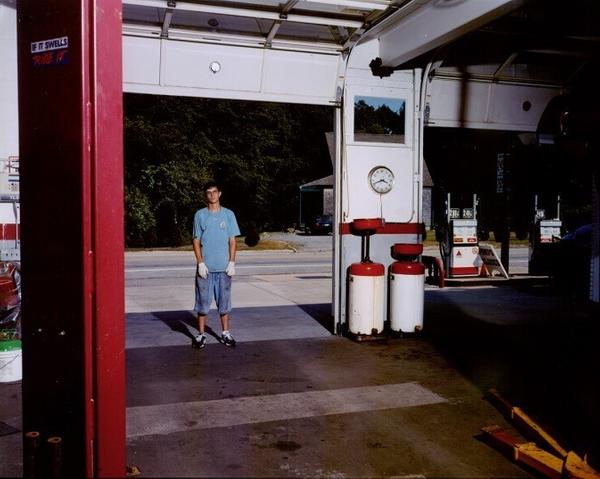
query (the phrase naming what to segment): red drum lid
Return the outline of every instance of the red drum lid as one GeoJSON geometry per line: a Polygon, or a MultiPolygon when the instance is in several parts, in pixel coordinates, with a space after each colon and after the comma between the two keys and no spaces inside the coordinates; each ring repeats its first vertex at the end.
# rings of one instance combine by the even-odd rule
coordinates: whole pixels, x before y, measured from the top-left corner
{"type": "Polygon", "coordinates": [[[394,258],[401,256],[417,256],[423,253],[423,247],[422,243],[418,244],[413,244],[397,243],[392,246],[392,250],[391,255],[394,258]]]}
{"type": "Polygon", "coordinates": [[[379,228],[383,226],[383,222],[381,218],[370,218],[366,219],[365,218],[361,219],[354,219],[351,224],[351,231],[355,234],[365,233],[371,231],[372,233],[379,228]]]}
{"type": "Polygon", "coordinates": [[[390,271],[392,274],[411,275],[425,275],[425,267],[423,263],[399,262],[394,262],[390,267],[390,271]]]}
{"type": "Polygon", "coordinates": [[[356,276],[385,276],[385,269],[383,264],[377,263],[352,263],[349,268],[349,274],[356,276]]]}

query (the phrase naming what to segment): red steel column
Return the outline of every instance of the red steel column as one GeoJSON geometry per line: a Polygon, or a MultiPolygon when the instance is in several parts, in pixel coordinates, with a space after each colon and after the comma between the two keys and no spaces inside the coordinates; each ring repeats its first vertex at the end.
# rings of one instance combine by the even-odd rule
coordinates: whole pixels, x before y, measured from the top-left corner
{"type": "Polygon", "coordinates": [[[124,211],[123,172],[122,45],[122,0],[95,0],[95,6],[87,10],[94,17],[89,20],[93,30],[88,37],[90,47],[92,100],[95,147],[92,162],[92,229],[94,260],[94,276],[95,302],[94,306],[95,388],[95,472],[97,477],[115,477],[124,473],[126,461],[126,413],[124,298],[124,211]]]}
{"type": "Polygon", "coordinates": [[[23,413],[24,431],[40,431],[43,443],[50,435],[63,438],[62,476],[119,477],[125,473],[125,423],[123,215],[121,0],[18,0],[20,158],[21,162],[21,204],[23,299],[23,413]]]}

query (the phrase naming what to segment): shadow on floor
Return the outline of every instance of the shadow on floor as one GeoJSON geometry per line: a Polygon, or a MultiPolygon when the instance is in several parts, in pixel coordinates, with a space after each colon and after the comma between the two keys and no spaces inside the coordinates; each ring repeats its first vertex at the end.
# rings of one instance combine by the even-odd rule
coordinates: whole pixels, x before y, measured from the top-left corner
{"type": "Polygon", "coordinates": [[[335,326],[334,319],[332,313],[332,303],[321,303],[319,304],[312,304],[298,305],[299,309],[300,308],[315,320],[328,331],[332,334],[335,334],[335,326]]]}
{"type": "Polygon", "coordinates": [[[558,295],[555,289],[550,287],[521,288],[499,297],[495,308],[490,296],[503,294],[497,289],[445,290],[442,294],[426,291],[424,338],[430,342],[466,377],[484,393],[493,387],[502,393],[514,406],[518,406],[553,434],[565,448],[574,450],[580,454],[589,453],[590,464],[600,467],[600,443],[597,432],[600,427],[600,384],[597,373],[600,355],[597,345],[600,329],[597,307],[573,297],[558,295]],[[477,305],[483,305],[481,314],[473,314],[477,305]],[[505,321],[501,320],[504,312],[505,321]]]}
{"type": "MultiPolygon", "coordinates": [[[[192,339],[198,334],[198,320],[195,313],[188,311],[169,311],[165,312],[153,312],[152,314],[158,319],[168,326],[172,331],[180,333],[192,339]]],[[[220,340],[220,336],[210,326],[205,325],[205,332],[206,334],[214,337],[215,339],[220,340]]]]}
{"type": "MultiPolygon", "coordinates": [[[[246,307],[234,308],[231,320],[231,325],[234,336],[239,335],[245,341],[250,341],[276,339],[290,339],[308,337],[321,337],[332,334],[334,327],[330,303],[317,304],[290,305],[263,307],[246,307]]],[[[153,344],[166,345],[173,342],[161,343],[161,335],[164,335],[164,329],[160,327],[156,329],[151,324],[159,322],[167,326],[172,331],[190,340],[198,334],[198,325],[197,318],[194,312],[186,310],[158,311],[143,313],[126,313],[128,324],[146,324],[152,329],[144,331],[146,335],[154,336],[153,344]]],[[[206,333],[219,341],[221,330],[219,316],[215,310],[211,310],[207,316],[206,333]]],[[[127,347],[139,347],[139,344],[132,344],[127,347]]]]}

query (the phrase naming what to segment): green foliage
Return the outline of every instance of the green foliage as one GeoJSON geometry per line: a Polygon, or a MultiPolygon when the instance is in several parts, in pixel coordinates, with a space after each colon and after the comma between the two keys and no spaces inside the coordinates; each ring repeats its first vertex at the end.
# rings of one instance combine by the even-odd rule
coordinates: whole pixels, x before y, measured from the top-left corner
{"type": "Polygon", "coordinates": [[[397,112],[391,110],[388,105],[383,104],[375,108],[361,99],[355,103],[355,132],[360,133],[383,134],[404,134],[405,112],[404,104],[397,112]]]}
{"type": "Polygon", "coordinates": [[[208,179],[215,179],[223,189],[222,204],[234,210],[243,231],[254,226],[261,230],[268,228],[281,228],[293,224],[297,217],[299,185],[330,174],[332,169],[324,133],[332,129],[333,111],[325,107],[138,95],[125,95],[125,141],[126,225],[127,245],[175,245],[189,241],[194,212],[204,204],[202,186],[208,179]]]}
{"type": "Polygon", "coordinates": [[[152,210],[151,204],[147,196],[137,186],[126,186],[125,191],[125,213],[126,235],[126,244],[130,246],[142,246],[146,241],[147,235],[154,229],[156,222],[152,210]]]}

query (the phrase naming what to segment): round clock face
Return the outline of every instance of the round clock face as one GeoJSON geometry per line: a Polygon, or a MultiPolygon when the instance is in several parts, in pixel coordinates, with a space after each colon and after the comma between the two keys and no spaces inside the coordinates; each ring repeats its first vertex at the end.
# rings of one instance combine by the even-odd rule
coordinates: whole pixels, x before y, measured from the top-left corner
{"type": "Polygon", "coordinates": [[[380,166],[373,169],[369,174],[369,182],[374,191],[380,194],[384,194],[389,192],[393,188],[394,176],[391,170],[386,167],[380,166]]]}

